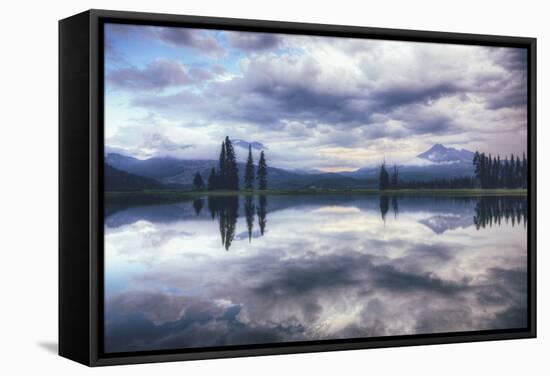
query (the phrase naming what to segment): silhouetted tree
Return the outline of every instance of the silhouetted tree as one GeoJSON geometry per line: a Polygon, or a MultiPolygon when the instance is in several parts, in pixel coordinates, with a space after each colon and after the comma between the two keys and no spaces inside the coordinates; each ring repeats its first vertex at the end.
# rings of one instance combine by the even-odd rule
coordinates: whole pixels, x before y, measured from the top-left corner
{"type": "Polygon", "coordinates": [[[385,162],[380,166],[379,181],[379,188],[380,190],[384,190],[389,188],[390,178],[385,166],[385,162]]]}
{"type": "Polygon", "coordinates": [[[193,180],[193,184],[196,190],[204,189],[204,182],[199,172],[196,172],[196,173],[193,180]]]}
{"type": "Polygon", "coordinates": [[[393,168],[393,169],[391,177],[391,183],[390,181],[391,187],[392,189],[396,189],[398,188],[399,180],[399,170],[398,168],[394,163],[393,168]]]}
{"type": "Polygon", "coordinates": [[[258,161],[257,175],[256,177],[258,181],[258,189],[261,190],[266,190],[267,188],[267,165],[265,157],[263,150],[262,149],[260,156],[259,163],[258,161]]]}
{"type": "Polygon", "coordinates": [[[217,174],[217,179],[218,183],[217,185],[217,189],[227,189],[227,158],[225,141],[223,142],[222,142],[220,154],[219,159],[219,164],[217,174]]]}
{"type": "Polygon", "coordinates": [[[513,154],[508,158],[501,159],[499,154],[497,157],[486,156],[484,153],[480,153],[476,151],[473,158],[474,169],[475,177],[477,181],[477,185],[482,188],[526,188],[527,184],[527,166],[528,162],[524,153],[523,160],[513,154]]]}
{"type": "Polygon", "coordinates": [[[249,143],[249,151],[246,165],[245,170],[244,181],[246,190],[247,189],[253,189],[254,187],[254,182],[255,178],[254,167],[253,158],[251,149],[251,145],[249,143]]]}
{"type": "Polygon", "coordinates": [[[235,152],[229,137],[226,136],[225,141],[226,163],[226,189],[235,190],[239,190],[239,182],[238,169],[235,152]]]}
{"type": "Polygon", "coordinates": [[[215,168],[213,168],[212,167],[211,172],[208,178],[208,190],[214,190],[218,188],[218,177],[215,168]]]}

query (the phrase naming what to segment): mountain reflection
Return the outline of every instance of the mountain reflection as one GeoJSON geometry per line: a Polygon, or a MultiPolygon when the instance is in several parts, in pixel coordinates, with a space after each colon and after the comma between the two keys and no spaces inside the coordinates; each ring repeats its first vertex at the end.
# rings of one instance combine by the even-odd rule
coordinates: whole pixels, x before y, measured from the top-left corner
{"type": "MultiPolygon", "coordinates": [[[[465,197],[443,198],[440,200],[451,201],[467,206],[474,205],[473,218],[467,215],[461,216],[461,212],[447,213],[441,213],[420,221],[423,224],[427,226],[437,233],[441,233],[447,230],[459,227],[466,227],[473,224],[479,230],[487,227],[500,226],[503,221],[511,226],[522,225],[526,228],[528,219],[527,206],[527,198],[522,196],[517,197],[511,196],[482,196],[480,197],[465,197]]],[[[395,219],[397,219],[399,211],[399,200],[404,199],[410,202],[411,197],[405,197],[381,195],[379,198],[379,207],[381,218],[384,222],[391,205],[395,219]]],[[[411,198],[421,202],[424,198],[411,198]]],[[[434,197],[429,199],[434,202],[434,197]]]]}

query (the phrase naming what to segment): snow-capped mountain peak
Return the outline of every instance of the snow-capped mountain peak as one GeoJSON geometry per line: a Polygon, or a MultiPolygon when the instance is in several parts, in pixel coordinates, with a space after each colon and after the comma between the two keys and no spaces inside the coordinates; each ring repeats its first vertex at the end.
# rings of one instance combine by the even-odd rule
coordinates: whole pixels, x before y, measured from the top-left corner
{"type": "Polygon", "coordinates": [[[466,162],[471,163],[473,158],[474,153],[468,150],[464,149],[458,149],[451,147],[446,147],[440,143],[433,145],[430,149],[416,156],[418,158],[429,161],[433,163],[453,163],[466,162]]]}

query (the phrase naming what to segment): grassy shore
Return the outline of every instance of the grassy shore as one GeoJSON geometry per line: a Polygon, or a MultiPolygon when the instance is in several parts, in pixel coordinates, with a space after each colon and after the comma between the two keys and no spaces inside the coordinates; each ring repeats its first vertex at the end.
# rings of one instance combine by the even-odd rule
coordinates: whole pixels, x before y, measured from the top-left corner
{"type": "Polygon", "coordinates": [[[216,191],[205,191],[171,190],[168,189],[164,190],[119,191],[109,191],[105,193],[106,198],[159,198],[169,200],[192,198],[208,196],[250,195],[349,195],[366,196],[389,195],[393,196],[397,195],[410,196],[420,195],[425,196],[516,196],[527,195],[527,189],[410,189],[388,190],[366,189],[271,189],[260,191],[257,190],[253,191],[249,190],[229,191],[224,190],[216,191]]]}

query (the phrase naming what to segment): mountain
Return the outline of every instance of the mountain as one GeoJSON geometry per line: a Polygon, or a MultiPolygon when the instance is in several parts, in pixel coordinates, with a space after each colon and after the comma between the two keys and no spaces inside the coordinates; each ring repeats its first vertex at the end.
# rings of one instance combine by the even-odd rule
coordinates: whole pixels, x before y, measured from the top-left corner
{"type": "Polygon", "coordinates": [[[112,190],[128,190],[151,189],[156,189],[163,188],[163,185],[159,182],[153,179],[133,174],[128,172],[122,171],[107,164],[104,164],[104,172],[105,190],[109,191],[112,190]]]}
{"type": "MultiPolygon", "coordinates": [[[[173,158],[151,158],[143,160],[115,153],[109,153],[105,158],[105,162],[118,169],[139,175],[162,181],[165,177],[178,175],[187,169],[187,162],[173,158]]],[[[199,163],[202,161],[197,161],[195,162],[199,163]]]]}
{"type": "MultiPolygon", "coordinates": [[[[134,174],[154,179],[168,186],[191,187],[195,173],[198,171],[206,182],[212,168],[217,168],[219,162],[215,160],[182,160],[171,158],[159,158],[155,157],[143,160],[114,153],[109,153],[105,158],[105,163],[113,166],[118,169],[134,174]]],[[[268,167],[268,173],[269,185],[273,187],[281,187],[282,182],[295,181],[300,178],[300,174],[272,167],[268,167]]],[[[241,185],[244,185],[244,179],[245,163],[238,163],[241,185]]]]}
{"type": "MultiPolygon", "coordinates": [[[[151,158],[143,160],[114,153],[109,153],[105,158],[105,163],[113,166],[117,169],[156,180],[167,186],[178,187],[191,187],[195,173],[199,172],[206,182],[212,168],[217,168],[219,162],[215,160],[181,160],[170,158],[151,158]]],[[[365,187],[365,183],[355,178],[333,173],[308,173],[286,170],[268,166],[268,185],[272,188],[286,188],[290,189],[311,187],[324,188],[356,188],[365,187]]],[[[244,179],[245,163],[238,163],[240,185],[244,187],[244,179]]]]}
{"type": "Polygon", "coordinates": [[[244,140],[240,139],[232,139],[231,141],[233,145],[243,148],[248,150],[249,146],[250,145],[252,149],[259,150],[269,150],[266,146],[261,143],[256,141],[248,142],[244,140]]]}
{"type": "MultiPolygon", "coordinates": [[[[108,153],[105,158],[105,163],[117,169],[138,176],[156,180],[167,187],[190,188],[195,175],[198,171],[206,182],[212,169],[218,167],[218,160],[184,160],[162,157],[155,157],[143,160],[115,153],[108,153]]],[[[272,188],[289,189],[312,188],[376,188],[378,184],[379,166],[362,168],[354,171],[335,173],[326,173],[316,170],[286,170],[268,166],[268,186],[272,188]]],[[[421,163],[399,165],[399,176],[402,181],[425,181],[472,176],[474,172],[472,163],[473,153],[464,149],[448,148],[441,144],[435,144],[431,148],[417,156],[416,161],[425,161],[421,163]]],[[[234,145],[248,149],[249,143],[254,149],[265,148],[262,143],[237,140],[232,140],[234,145]]],[[[245,163],[241,162],[238,165],[240,181],[240,185],[244,187],[244,179],[245,163]]]]}
{"type": "Polygon", "coordinates": [[[458,163],[463,162],[471,164],[473,159],[474,153],[465,149],[458,149],[450,147],[448,148],[441,144],[434,144],[430,149],[420,154],[416,157],[422,159],[435,163],[458,163]]]}
{"type": "MultiPolygon", "coordinates": [[[[398,165],[400,179],[404,181],[428,181],[438,179],[448,179],[474,175],[474,169],[472,163],[474,153],[464,149],[448,148],[441,144],[435,144],[431,148],[417,156],[417,160],[410,164],[398,165]],[[425,161],[425,163],[416,163],[419,162],[425,161]]],[[[355,171],[341,173],[342,175],[366,181],[371,181],[370,185],[377,186],[377,181],[379,173],[379,166],[362,168],[355,171]]]]}

